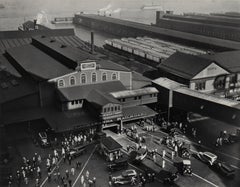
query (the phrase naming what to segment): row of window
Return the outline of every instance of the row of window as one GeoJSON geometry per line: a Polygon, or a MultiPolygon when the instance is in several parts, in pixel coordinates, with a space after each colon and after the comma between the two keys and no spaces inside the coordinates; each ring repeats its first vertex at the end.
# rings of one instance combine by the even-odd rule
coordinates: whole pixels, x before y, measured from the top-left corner
{"type": "Polygon", "coordinates": [[[108,112],[112,111],[110,112],[116,111],[120,111],[120,106],[113,106],[109,107],[105,107],[103,110],[104,113],[108,112]]]}
{"type": "Polygon", "coordinates": [[[195,83],[195,90],[205,90],[206,84],[206,82],[199,82],[195,83]]]}
{"type": "Polygon", "coordinates": [[[71,101],[71,105],[83,104],[81,103],[84,101],[80,100],[74,100],[76,101],[71,101]]]}
{"type": "MultiPolygon", "coordinates": [[[[85,73],[82,73],[80,78],[80,82],[83,84],[85,84],[87,81],[87,77],[85,73]]],[[[93,83],[97,82],[97,75],[94,71],[91,75],[91,82],[93,83]]],[[[70,79],[69,83],[73,86],[74,85],[76,85],[76,78],[75,76],[71,76],[70,79]]],[[[61,78],[58,82],[58,86],[61,87],[65,86],[65,81],[62,79],[61,78]]],[[[107,73],[103,72],[105,73],[102,73],[101,80],[103,81],[107,81],[107,73]]],[[[112,73],[111,78],[111,80],[117,80],[117,73],[112,73]]]]}
{"type": "MultiPolygon", "coordinates": [[[[141,100],[142,98],[142,96],[136,96],[135,95],[134,100],[141,100]]],[[[153,93],[155,94],[150,94],[150,97],[157,97],[157,93],[153,93]]],[[[121,102],[125,102],[125,98],[122,98],[118,100],[121,102]]]]}

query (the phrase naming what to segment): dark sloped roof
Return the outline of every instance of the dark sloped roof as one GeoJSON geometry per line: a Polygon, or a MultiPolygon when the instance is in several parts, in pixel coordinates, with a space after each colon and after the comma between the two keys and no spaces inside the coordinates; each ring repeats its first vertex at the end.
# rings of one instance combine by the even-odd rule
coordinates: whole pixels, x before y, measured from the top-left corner
{"type": "Polygon", "coordinates": [[[16,63],[29,73],[42,79],[50,79],[64,75],[73,71],[69,69],[68,68],[57,61],[40,50],[32,45],[28,44],[20,47],[12,48],[7,50],[7,54],[12,58],[13,58],[15,62],[10,62],[12,63],[16,63]]]}
{"type": "Polygon", "coordinates": [[[230,51],[218,53],[211,55],[207,54],[200,56],[213,61],[214,61],[218,63],[221,66],[227,70],[234,73],[235,72],[240,72],[240,51],[238,50],[234,51],[230,51]]]}
{"type": "Polygon", "coordinates": [[[97,61],[97,62],[100,66],[101,69],[112,70],[122,71],[126,71],[129,72],[130,70],[128,68],[113,62],[109,60],[99,60],[101,61],[97,61]]]}
{"type": "Polygon", "coordinates": [[[107,104],[111,103],[115,103],[119,104],[119,101],[115,99],[110,95],[106,93],[104,93],[98,90],[94,89],[91,91],[90,92],[87,97],[87,101],[94,105],[94,106],[99,107],[97,106],[101,107],[107,104]]]}
{"type": "Polygon", "coordinates": [[[37,91],[37,87],[36,87],[34,82],[28,79],[28,80],[21,76],[17,70],[10,64],[4,56],[0,55],[0,103],[4,103],[30,94],[38,92],[37,91]]]}
{"type": "Polygon", "coordinates": [[[107,151],[112,151],[117,149],[121,149],[122,147],[121,145],[110,136],[106,137],[105,137],[101,139],[101,143],[109,150],[107,151]]]}
{"type": "Polygon", "coordinates": [[[74,35],[74,29],[51,29],[49,30],[38,30],[24,31],[0,31],[0,39],[4,39],[21,38],[30,38],[34,36],[38,36],[42,35],[49,36],[67,36],[74,35]]]}
{"type": "Polygon", "coordinates": [[[41,45],[41,49],[43,49],[50,52],[53,52],[68,59],[70,61],[71,61],[73,67],[76,68],[79,62],[90,59],[96,59],[96,57],[86,52],[75,47],[65,45],[65,46],[61,43],[57,41],[55,41],[48,37],[38,36],[32,38],[32,44],[38,47],[39,47],[39,43],[41,45]],[[43,45],[44,47],[44,48],[42,47],[43,45]]]}
{"type": "Polygon", "coordinates": [[[64,101],[69,101],[81,99],[85,99],[87,98],[89,93],[93,90],[98,90],[103,93],[107,93],[115,91],[125,90],[126,89],[123,84],[119,81],[110,81],[112,82],[100,83],[85,85],[77,86],[65,88],[62,88],[58,89],[58,92],[61,100],[64,101]]]}
{"type": "Polygon", "coordinates": [[[200,57],[201,56],[192,55],[179,52],[176,52],[168,58],[165,61],[158,65],[158,68],[162,70],[170,73],[180,77],[182,78],[189,79],[193,78],[194,76],[205,68],[212,63],[212,60],[200,57]]]}

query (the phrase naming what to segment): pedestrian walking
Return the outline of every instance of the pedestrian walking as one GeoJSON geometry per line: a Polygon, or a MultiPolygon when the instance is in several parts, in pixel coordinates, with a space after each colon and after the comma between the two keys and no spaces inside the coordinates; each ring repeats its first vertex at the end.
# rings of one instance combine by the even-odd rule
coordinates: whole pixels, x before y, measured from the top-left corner
{"type": "Polygon", "coordinates": [[[88,170],[86,172],[86,179],[89,180],[89,176],[90,174],[88,170]]]}
{"type": "Polygon", "coordinates": [[[175,155],[174,151],[171,151],[171,159],[173,160],[174,159],[174,155],[175,155]]]}
{"type": "Polygon", "coordinates": [[[66,179],[69,179],[69,171],[67,170],[65,171],[66,179]]]}
{"type": "Polygon", "coordinates": [[[71,173],[74,177],[75,173],[75,168],[73,166],[71,169],[71,173]]]}
{"type": "Polygon", "coordinates": [[[24,180],[25,184],[28,185],[28,181],[29,182],[27,177],[25,177],[24,180]]]}
{"type": "Polygon", "coordinates": [[[165,158],[166,152],[165,148],[162,152],[162,158],[165,158]]]}
{"type": "Polygon", "coordinates": [[[83,186],[85,180],[84,178],[84,175],[82,175],[80,181],[83,186]]]}
{"type": "Polygon", "coordinates": [[[71,155],[69,155],[68,160],[69,161],[69,165],[71,165],[72,158],[71,155]]]}
{"type": "Polygon", "coordinates": [[[165,163],[166,165],[164,158],[162,161],[162,168],[165,168],[165,163]]]}
{"type": "Polygon", "coordinates": [[[72,180],[70,178],[68,181],[69,185],[69,187],[73,186],[72,185],[72,180]]]}
{"type": "Polygon", "coordinates": [[[38,163],[41,164],[42,160],[40,153],[38,156],[38,163]]]}
{"type": "Polygon", "coordinates": [[[52,172],[48,171],[48,182],[52,181],[51,180],[51,173],[52,172]]]}
{"type": "Polygon", "coordinates": [[[41,177],[41,170],[39,166],[37,168],[37,175],[40,179],[41,177]]]}

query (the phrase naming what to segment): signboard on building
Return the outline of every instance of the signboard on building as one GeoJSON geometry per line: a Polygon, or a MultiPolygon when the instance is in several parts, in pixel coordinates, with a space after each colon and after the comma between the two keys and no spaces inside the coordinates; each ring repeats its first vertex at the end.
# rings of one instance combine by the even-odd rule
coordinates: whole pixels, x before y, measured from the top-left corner
{"type": "Polygon", "coordinates": [[[81,63],[81,70],[95,70],[96,68],[96,62],[90,62],[86,63],[81,63]]]}

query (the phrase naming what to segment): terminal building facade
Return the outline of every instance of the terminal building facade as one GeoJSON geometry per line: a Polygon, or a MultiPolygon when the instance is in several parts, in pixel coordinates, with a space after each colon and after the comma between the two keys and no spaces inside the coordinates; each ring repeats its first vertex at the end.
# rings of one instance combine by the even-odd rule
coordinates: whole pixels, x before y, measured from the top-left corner
{"type": "MultiPolygon", "coordinates": [[[[14,72],[17,76],[13,80],[18,83],[12,88],[3,86],[4,81],[1,82],[2,97],[1,104],[1,122],[6,125],[12,123],[33,121],[37,119],[43,119],[51,128],[57,132],[62,132],[75,130],[92,127],[96,128],[100,131],[103,129],[113,127],[120,132],[124,124],[129,121],[155,117],[157,113],[146,105],[158,102],[157,99],[158,90],[153,87],[145,87],[136,89],[132,89],[132,73],[129,69],[105,59],[100,58],[87,52],[73,46],[64,44],[56,39],[56,37],[49,37],[42,35],[31,38],[31,42],[24,45],[6,49],[1,57],[1,64],[8,68],[2,71],[6,71],[11,77],[14,72]],[[21,87],[24,89],[19,90],[19,96],[13,99],[11,96],[16,95],[11,92],[21,87]]],[[[74,41],[72,36],[66,41],[74,41]]]]}

